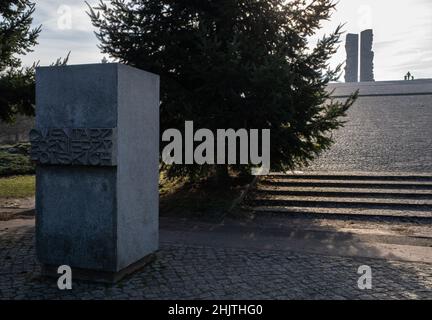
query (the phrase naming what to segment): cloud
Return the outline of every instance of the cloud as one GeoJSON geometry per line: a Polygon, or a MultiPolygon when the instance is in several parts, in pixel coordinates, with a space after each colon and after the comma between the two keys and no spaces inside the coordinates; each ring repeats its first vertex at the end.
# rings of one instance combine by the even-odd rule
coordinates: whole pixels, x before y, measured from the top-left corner
{"type": "MultiPolygon", "coordinates": [[[[356,1],[348,0],[340,0],[336,11],[333,15],[331,21],[324,22],[322,30],[310,39],[312,45],[325,34],[332,33],[339,24],[346,23],[344,28],[347,32],[357,33],[368,27],[374,28],[375,74],[377,80],[400,79],[404,69],[411,68],[413,73],[432,78],[432,62],[431,58],[432,38],[432,0],[360,0],[356,1]]],[[[27,65],[40,60],[42,65],[48,65],[71,50],[70,64],[100,62],[103,56],[97,47],[98,41],[93,32],[95,31],[86,13],[87,7],[84,1],[68,0],[45,0],[37,3],[34,19],[34,26],[42,24],[43,28],[39,39],[39,43],[34,52],[22,58],[27,65]]],[[[331,67],[345,61],[344,42],[331,61],[331,67]]],[[[90,0],[90,5],[96,5],[99,0],[90,0]]]]}
{"type": "MultiPolygon", "coordinates": [[[[94,33],[95,30],[86,12],[88,8],[84,1],[65,0],[60,2],[52,0],[47,0],[37,3],[33,23],[36,26],[42,25],[42,31],[38,39],[39,44],[35,48],[34,52],[28,54],[22,58],[24,64],[29,65],[36,61],[40,61],[40,65],[48,65],[55,61],[58,57],[65,57],[70,50],[71,52],[69,63],[74,64],[100,62],[103,56],[97,47],[98,41],[94,33]]],[[[88,2],[94,6],[98,1],[94,0],[88,2]]]]}
{"type": "MultiPolygon", "coordinates": [[[[345,29],[351,33],[359,33],[367,22],[374,31],[375,75],[376,80],[401,79],[401,71],[409,67],[424,77],[432,77],[432,62],[426,57],[431,54],[432,40],[432,1],[428,0],[379,0],[363,0],[357,1],[341,0],[337,6],[338,10],[334,15],[332,21],[326,23],[320,34],[332,29],[339,23],[347,23],[345,29]]],[[[345,51],[342,45],[340,49],[332,60],[332,66],[345,60],[345,51]]]]}

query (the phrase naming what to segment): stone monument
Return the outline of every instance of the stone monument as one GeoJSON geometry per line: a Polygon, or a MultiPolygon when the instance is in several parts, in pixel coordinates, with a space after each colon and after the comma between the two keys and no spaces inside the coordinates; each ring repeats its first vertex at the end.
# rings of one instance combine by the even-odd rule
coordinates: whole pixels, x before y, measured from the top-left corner
{"type": "Polygon", "coordinates": [[[361,32],[361,41],[360,54],[361,58],[360,71],[360,82],[374,81],[374,74],[373,70],[374,66],[373,64],[374,56],[374,52],[372,51],[373,41],[373,29],[369,29],[361,32]]]}
{"type": "Polygon", "coordinates": [[[346,39],[345,47],[346,51],[346,55],[345,78],[345,82],[358,82],[359,55],[358,50],[359,52],[359,38],[358,34],[347,34],[346,39]]]}
{"type": "Polygon", "coordinates": [[[30,133],[32,159],[37,163],[36,192],[36,250],[45,274],[58,276],[57,269],[61,264],[72,267],[73,278],[110,282],[114,282],[150,261],[158,247],[159,113],[159,76],[121,64],[92,64],[55,67],[41,67],[36,70],[36,126],[30,133]]]}

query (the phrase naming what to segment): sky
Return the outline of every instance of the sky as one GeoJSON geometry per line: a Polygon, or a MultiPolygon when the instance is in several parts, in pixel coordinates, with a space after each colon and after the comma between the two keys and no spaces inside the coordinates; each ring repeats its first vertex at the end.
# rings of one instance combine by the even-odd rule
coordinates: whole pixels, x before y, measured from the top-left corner
{"type": "MultiPolygon", "coordinates": [[[[311,46],[324,34],[332,32],[339,24],[345,24],[344,31],[351,33],[360,33],[363,29],[374,29],[375,75],[375,80],[400,80],[409,71],[417,78],[432,78],[432,0],[339,0],[337,11],[333,13],[330,21],[323,22],[321,30],[310,40],[311,46]]],[[[87,7],[84,1],[78,0],[41,0],[36,2],[36,9],[33,22],[35,26],[42,25],[42,31],[38,39],[39,44],[33,51],[22,58],[25,65],[30,65],[37,60],[42,65],[49,65],[60,57],[65,57],[70,50],[69,64],[94,63],[101,62],[103,56],[97,47],[98,41],[94,33],[94,29],[86,13],[87,7]]],[[[345,61],[344,41],[337,53],[329,63],[333,66],[345,61]]],[[[98,0],[88,0],[91,5],[97,4],[98,0]]]]}

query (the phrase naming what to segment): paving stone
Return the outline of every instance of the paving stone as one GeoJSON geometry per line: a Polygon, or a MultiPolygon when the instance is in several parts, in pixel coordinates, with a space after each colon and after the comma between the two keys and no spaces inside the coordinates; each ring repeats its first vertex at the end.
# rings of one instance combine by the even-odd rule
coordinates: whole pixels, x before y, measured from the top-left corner
{"type": "Polygon", "coordinates": [[[312,165],[311,170],[342,172],[346,171],[407,172],[432,172],[432,145],[429,140],[432,135],[432,128],[430,124],[432,120],[431,95],[408,95],[406,96],[392,96],[360,97],[348,112],[347,122],[344,127],[334,132],[335,143],[328,151],[323,153],[312,165]]]}
{"type": "Polygon", "coordinates": [[[73,281],[73,289],[69,291],[61,291],[56,288],[56,280],[39,277],[40,269],[35,257],[34,246],[34,226],[18,228],[10,228],[2,233],[0,240],[0,299],[339,299],[432,299],[432,266],[428,264],[389,261],[385,260],[339,257],[281,251],[220,248],[163,243],[156,261],[141,271],[114,285],[106,285],[73,281]],[[357,266],[366,265],[372,266],[373,276],[373,290],[359,290],[357,286],[357,266]],[[12,257],[5,261],[4,256],[12,257]]]}

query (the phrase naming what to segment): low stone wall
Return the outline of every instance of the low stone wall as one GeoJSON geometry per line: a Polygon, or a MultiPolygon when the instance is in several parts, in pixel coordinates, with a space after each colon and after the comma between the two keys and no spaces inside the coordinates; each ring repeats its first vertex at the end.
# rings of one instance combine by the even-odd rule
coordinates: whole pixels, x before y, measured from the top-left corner
{"type": "Polygon", "coordinates": [[[432,94],[432,79],[418,79],[420,80],[406,81],[384,81],[368,82],[346,83],[332,83],[328,86],[328,90],[334,91],[333,94],[334,97],[343,97],[348,96],[358,89],[360,92],[360,96],[385,96],[390,95],[394,96],[405,95],[413,95],[432,94]]]}

